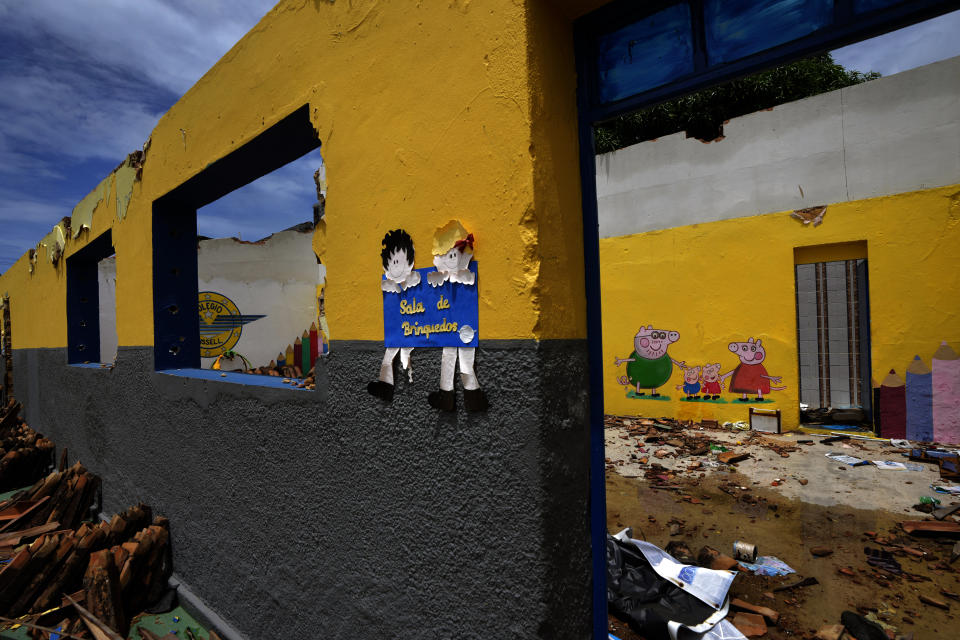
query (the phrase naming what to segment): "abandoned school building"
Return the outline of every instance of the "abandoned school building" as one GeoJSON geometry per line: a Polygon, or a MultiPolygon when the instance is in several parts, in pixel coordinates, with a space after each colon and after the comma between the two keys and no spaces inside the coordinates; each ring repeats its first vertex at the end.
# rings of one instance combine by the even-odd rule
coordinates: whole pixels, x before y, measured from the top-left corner
{"type": "MultiPolygon", "coordinates": [[[[28,421],[102,477],[106,510],[142,499],[175,522],[176,577],[244,638],[365,637],[605,638],[603,412],[746,421],[749,408],[779,408],[784,428],[798,425],[801,407],[857,406],[873,418],[873,386],[901,389],[881,421],[919,437],[917,411],[927,411],[933,436],[960,437],[957,359],[960,319],[960,65],[955,59],[728,122],[724,139],[706,144],[679,134],[594,158],[592,124],[682,93],[945,13],[953,2],[925,0],[609,3],[602,0],[498,0],[422,4],[283,0],[162,117],[143,149],[133,153],[36,246],[0,276],[4,333],[4,392],[24,402],[28,421]],[[321,146],[330,184],[312,230],[301,282],[311,300],[264,357],[295,339],[330,346],[299,358],[313,363],[316,390],[295,387],[276,377],[210,370],[210,322],[237,337],[269,314],[223,296],[205,325],[195,210],[321,146]],[[113,288],[116,357],[102,356],[101,292],[113,288]],[[103,278],[101,263],[112,255],[116,278],[103,278]]],[[[245,285],[266,287],[285,276],[274,269],[253,267],[245,285]]]]}

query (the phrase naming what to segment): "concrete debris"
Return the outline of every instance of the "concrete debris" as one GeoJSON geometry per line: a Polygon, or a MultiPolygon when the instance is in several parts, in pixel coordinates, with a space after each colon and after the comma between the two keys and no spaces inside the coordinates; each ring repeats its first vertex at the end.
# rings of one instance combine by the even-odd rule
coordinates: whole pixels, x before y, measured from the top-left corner
{"type": "Polygon", "coordinates": [[[818,206],[801,209],[793,211],[790,215],[794,218],[801,221],[805,225],[819,226],[822,222],[827,209],[826,205],[818,206]]]}
{"type": "Polygon", "coordinates": [[[742,634],[748,637],[759,637],[767,634],[767,626],[764,620],[763,616],[751,613],[739,612],[734,616],[732,623],[742,634]]]}
{"type": "Polygon", "coordinates": [[[64,450],[56,469],[53,443],[30,429],[19,415],[21,406],[13,400],[0,410],[0,446],[5,452],[0,459],[0,490],[33,485],[14,492],[0,503],[0,619],[7,620],[0,629],[2,633],[12,622],[31,630],[30,638],[125,638],[140,613],[159,601],[169,600],[172,563],[169,520],[153,514],[150,507],[141,503],[105,520],[99,517],[101,479],[78,462],[68,467],[68,453],[64,450]]]}
{"type": "MultiPolygon", "coordinates": [[[[658,418],[606,416],[608,526],[613,530],[642,523],[645,539],[663,545],[682,562],[736,573],[730,592],[731,606],[726,620],[747,636],[764,630],[758,626],[748,628],[746,614],[759,615],[767,627],[764,637],[831,638],[861,638],[843,620],[857,627],[868,638],[878,631],[885,638],[905,637],[916,630],[918,637],[935,637],[950,626],[951,605],[960,600],[960,572],[949,563],[960,556],[960,495],[945,488],[935,456],[952,457],[957,451],[930,447],[922,451],[931,459],[912,466],[905,462],[918,445],[873,438],[858,432],[763,433],[738,429],[736,424],[658,418]],[[720,551],[743,539],[779,556],[762,556],[754,563],[739,562],[720,551]],[[930,516],[921,521],[913,507],[919,503],[930,509],[930,516]],[[895,467],[883,461],[904,463],[898,474],[886,471],[895,467]]],[[[619,627],[623,640],[640,638],[619,627]]]]}

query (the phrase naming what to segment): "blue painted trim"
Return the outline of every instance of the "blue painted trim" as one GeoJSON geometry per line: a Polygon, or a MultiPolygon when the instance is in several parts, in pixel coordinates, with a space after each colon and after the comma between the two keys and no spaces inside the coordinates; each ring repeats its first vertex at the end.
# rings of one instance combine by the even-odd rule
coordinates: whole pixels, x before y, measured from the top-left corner
{"type": "Polygon", "coordinates": [[[198,311],[197,228],[196,210],[321,146],[310,119],[309,105],[303,105],[244,145],[212,163],[154,202],[152,207],[154,354],[154,366],[157,371],[176,369],[199,369],[201,365],[199,316],[198,311]]]}
{"type": "Polygon", "coordinates": [[[201,365],[198,302],[197,235],[196,210],[188,203],[162,197],[153,203],[153,288],[154,322],[154,366],[156,370],[197,368],[201,365]]]}
{"type": "Polygon", "coordinates": [[[731,63],[711,67],[707,65],[702,0],[684,0],[691,5],[696,73],[608,105],[599,105],[596,67],[597,37],[674,3],[619,0],[610,3],[577,20],[574,25],[574,41],[577,75],[578,134],[583,225],[584,262],[587,315],[590,406],[590,501],[589,510],[593,574],[593,635],[596,640],[607,638],[605,472],[603,429],[602,335],[600,293],[599,240],[593,126],[598,123],[686,93],[818,52],[836,48],[952,11],[958,6],[956,0],[904,0],[899,5],[854,18],[853,0],[836,0],[833,26],[786,44],[731,63]]]}
{"type": "Polygon", "coordinates": [[[81,368],[85,368],[101,370],[109,368],[113,366],[113,363],[88,362],[81,362],[79,363],[69,363],[68,366],[72,367],[81,368]]]}
{"type": "Polygon", "coordinates": [[[217,370],[194,368],[186,369],[169,369],[157,372],[165,375],[204,380],[222,383],[230,383],[251,386],[285,389],[293,391],[312,391],[281,382],[288,378],[241,373],[230,371],[224,372],[217,370]]]}
{"type": "Polygon", "coordinates": [[[98,262],[114,253],[111,231],[109,230],[90,241],[66,260],[67,280],[67,295],[66,299],[67,323],[68,363],[73,364],[88,362],[98,362],[100,358],[99,297],[98,262]]]}
{"type": "MultiPolygon", "coordinates": [[[[957,0],[902,0],[897,4],[856,15],[852,0],[835,0],[831,24],[792,41],[739,59],[707,66],[693,74],[679,77],[658,87],[606,104],[601,101],[594,61],[599,37],[674,3],[657,2],[638,3],[633,0],[619,0],[579,19],[576,26],[580,46],[586,49],[592,63],[583,68],[589,92],[589,119],[595,123],[685,94],[711,84],[716,84],[820,52],[838,48],[958,9],[957,0]]],[[[706,42],[702,0],[682,0],[691,6],[694,32],[693,42],[702,44],[706,42]]]]}
{"type": "MultiPolygon", "coordinates": [[[[593,123],[585,116],[588,112],[587,103],[590,95],[580,83],[577,94],[579,116],[578,123],[579,158],[582,201],[583,239],[587,325],[589,380],[589,428],[590,432],[589,487],[589,518],[591,538],[592,572],[593,637],[598,640],[606,637],[608,632],[606,570],[606,513],[603,402],[603,369],[598,210],[595,174],[595,145],[593,123]]],[[[575,47],[578,78],[587,79],[591,77],[585,67],[594,63],[593,57],[584,49],[584,40],[575,34],[575,47]]]]}

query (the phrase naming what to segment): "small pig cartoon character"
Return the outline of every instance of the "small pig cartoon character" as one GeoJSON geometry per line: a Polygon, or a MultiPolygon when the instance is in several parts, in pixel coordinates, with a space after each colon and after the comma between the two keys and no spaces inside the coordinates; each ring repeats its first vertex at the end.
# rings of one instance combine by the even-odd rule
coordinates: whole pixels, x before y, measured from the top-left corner
{"type": "Polygon", "coordinates": [[[690,400],[699,399],[699,393],[701,389],[700,377],[701,367],[696,365],[695,367],[686,367],[684,370],[684,384],[675,386],[678,391],[682,389],[686,396],[685,400],[690,400]]]}
{"type": "Polygon", "coordinates": [[[776,376],[769,376],[762,363],[765,358],[765,351],[759,339],[755,341],[752,337],[745,342],[733,342],[728,345],[729,350],[739,356],[740,362],[734,370],[722,375],[722,379],[732,376],[729,389],[730,392],[743,394],[738,400],[742,402],[749,402],[749,394],[756,393],[755,401],[763,401],[763,394],[768,394],[772,390],[783,390],[787,387],[771,387],[771,382],[778,385],[783,378],[776,376]]]}
{"type": "Polygon", "coordinates": [[[720,375],[721,363],[708,364],[703,364],[702,373],[702,390],[704,394],[704,399],[711,398],[714,400],[718,399],[724,387],[724,383],[720,375]]]}
{"type": "Polygon", "coordinates": [[[682,369],[686,368],[685,363],[673,360],[667,353],[668,346],[679,340],[679,332],[655,329],[650,325],[645,328],[641,327],[635,337],[633,353],[627,358],[615,358],[616,367],[628,362],[626,375],[618,378],[620,384],[635,387],[637,395],[645,395],[640,389],[649,389],[651,397],[658,397],[657,389],[666,383],[672,374],[674,363],[682,369]]]}

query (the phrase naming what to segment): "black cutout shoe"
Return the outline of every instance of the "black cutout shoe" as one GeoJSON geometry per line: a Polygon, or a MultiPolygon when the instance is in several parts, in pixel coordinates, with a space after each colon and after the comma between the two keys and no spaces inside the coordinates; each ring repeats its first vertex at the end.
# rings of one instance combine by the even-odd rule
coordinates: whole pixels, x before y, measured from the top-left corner
{"type": "Polygon", "coordinates": [[[744,398],[740,397],[742,398],[738,398],[738,401],[743,402],[750,402],[749,398],[744,398]]]}
{"type": "Polygon", "coordinates": [[[437,409],[448,412],[452,412],[456,411],[455,394],[454,390],[447,391],[441,390],[431,392],[428,396],[428,401],[431,406],[437,409]]]}
{"type": "Polygon", "coordinates": [[[720,398],[720,396],[718,395],[713,395],[712,398],[714,400],[716,400],[720,398]]]}
{"type": "Polygon", "coordinates": [[[651,393],[650,396],[653,397],[658,397],[661,395],[658,393],[651,393]]]}
{"type": "Polygon", "coordinates": [[[482,389],[470,390],[464,389],[463,393],[464,399],[464,406],[468,412],[482,412],[487,410],[489,406],[488,398],[482,389]]]}
{"type": "Polygon", "coordinates": [[[367,389],[370,394],[387,402],[392,402],[394,391],[394,385],[376,379],[368,384],[367,389]]]}

